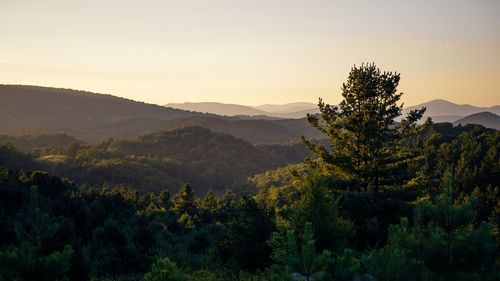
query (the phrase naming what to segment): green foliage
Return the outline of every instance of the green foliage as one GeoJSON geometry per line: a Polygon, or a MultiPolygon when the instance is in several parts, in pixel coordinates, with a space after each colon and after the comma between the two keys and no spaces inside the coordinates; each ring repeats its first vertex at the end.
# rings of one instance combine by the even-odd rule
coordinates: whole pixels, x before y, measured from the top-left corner
{"type": "Polygon", "coordinates": [[[57,280],[64,280],[64,275],[70,268],[70,261],[73,251],[71,246],[66,245],[62,251],[55,251],[47,255],[41,254],[40,252],[40,248],[28,242],[22,242],[18,247],[12,247],[0,252],[0,263],[1,275],[7,280],[31,281],[32,280],[48,281],[57,280]]]}
{"type": "Polygon", "coordinates": [[[267,242],[271,234],[274,230],[274,223],[271,219],[266,210],[257,205],[254,199],[248,196],[244,196],[237,203],[236,215],[227,221],[226,228],[226,234],[217,247],[217,251],[224,261],[228,263],[233,268],[239,270],[243,269],[253,271],[264,268],[270,261],[271,250],[267,242]]]}
{"type": "Polygon", "coordinates": [[[422,143],[421,148],[424,160],[412,169],[417,170],[415,179],[412,181],[412,185],[423,190],[431,197],[441,193],[442,177],[447,170],[453,174],[455,194],[465,193],[470,194],[477,188],[476,196],[481,197],[481,205],[478,214],[482,220],[486,220],[492,213],[498,201],[497,199],[488,199],[484,196],[499,187],[500,167],[500,132],[475,125],[470,125],[462,127],[454,127],[448,123],[438,123],[427,129],[422,137],[422,143]]]}
{"type": "Polygon", "coordinates": [[[60,226],[52,222],[49,216],[49,214],[41,212],[37,186],[32,186],[30,194],[30,204],[28,221],[26,222],[27,228],[26,228],[20,223],[16,223],[15,228],[17,236],[20,241],[26,241],[36,246],[40,247],[43,240],[48,238],[53,237],[58,230],[60,226]]]}
{"type": "Polygon", "coordinates": [[[181,272],[177,267],[176,264],[171,261],[167,258],[158,258],[152,265],[150,271],[145,274],[141,280],[144,281],[187,281],[189,280],[186,275],[181,272]]]}
{"type": "Polygon", "coordinates": [[[329,279],[327,280],[346,281],[352,281],[356,277],[358,277],[361,271],[361,262],[357,256],[356,252],[350,249],[344,249],[344,251],[333,258],[327,261],[325,268],[326,275],[329,279]]]}
{"type": "Polygon", "coordinates": [[[25,225],[16,222],[16,231],[18,240],[22,242],[17,246],[11,246],[0,252],[0,276],[8,280],[62,280],[67,272],[70,268],[70,260],[73,253],[73,248],[69,245],[65,245],[61,251],[49,251],[49,253],[44,253],[43,248],[45,241],[53,237],[59,229],[59,225],[52,222],[48,214],[41,211],[40,208],[39,198],[36,186],[31,186],[30,198],[29,215],[25,225]]]}
{"type": "Polygon", "coordinates": [[[366,271],[378,280],[396,281],[413,280],[429,280],[424,273],[425,271],[422,262],[412,257],[402,249],[390,247],[384,247],[384,248],[367,252],[361,258],[361,262],[366,271]]]}
{"type": "Polygon", "coordinates": [[[296,193],[296,189],[293,185],[297,179],[297,176],[303,176],[309,168],[304,164],[293,164],[278,169],[270,170],[260,174],[255,175],[248,180],[257,187],[258,192],[256,196],[256,199],[259,203],[264,205],[269,208],[274,208],[277,213],[278,213],[289,205],[293,200],[296,193]]]}
{"type": "Polygon", "coordinates": [[[302,242],[300,247],[297,245],[296,238],[293,231],[287,231],[286,243],[285,248],[277,249],[275,253],[275,259],[282,264],[282,267],[275,267],[271,268],[271,280],[288,280],[294,275],[300,274],[306,280],[317,280],[321,278],[325,275],[325,268],[327,263],[329,262],[331,253],[325,250],[321,254],[317,254],[316,250],[312,224],[308,222],[305,224],[303,233],[302,242]]]}
{"type": "Polygon", "coordinates": [[[197,212],[194,195],[193,188],[188,184],[184,184],[174,199],[173,210],[180,215],[178,222],[185,227],[189,229],[195,228],[195,224],[198,217],[197,212]]]}
{"type": "Polygon", "coordinates": [[[192,271],[188,273],[189,279],[191,281],[268,281],[265,275],[260,273],[254,273],[256,274],[245,272],[235,272],[227,270],[219,269],[214,270],[200,270],[192,271]]]}
{"type": "Polygon", "coordinates": [[[102,226],[95,228],[92,234],[93,238],[92,243],[88,250],[92,261],[93,274],[98,275],[114,275],[114,274],[130,272],[128,265],[137,253],[137,249],[130,240],[126,229],[115,220],[109,219],[102,226]]]}
{"type": "Polygon", "coordinates": [[[310,222],[313,228],[319,248],[340,249],[346,245],[348,239],[354,234],[353,226],[351,222],[341,217],[338,211],[338,199],[328,192],[328,178],[313,172],[309,172],[297,182],[296,188],[299,194],[296,201],[290,203],[289,219],[291,227],[300,233],[302,226],[310,222]]]}
{"type": "Polygon", "coordinates": [[[474,225],[473,201],[467,197],[463,203],[453,199],[451,174],[447,173],[444,178],[445,186],[445,191],[432,202],[423,201],[418,203],[416,214],[416,223],[411,228],[407,220],[402,220],[401,224],[393,226],[389,229],[389,235],[388,244],[381,249],[372,251],[364,255],[362,261],[367,270],[376,277],[385,280],[469,280],[481,275],[484,280],[494,280],[499,274],[498,267],[495,263],[494,255],[498,250],[498,246],[495,242],[490,224],[484,222],[479,225],[474,225]]]}

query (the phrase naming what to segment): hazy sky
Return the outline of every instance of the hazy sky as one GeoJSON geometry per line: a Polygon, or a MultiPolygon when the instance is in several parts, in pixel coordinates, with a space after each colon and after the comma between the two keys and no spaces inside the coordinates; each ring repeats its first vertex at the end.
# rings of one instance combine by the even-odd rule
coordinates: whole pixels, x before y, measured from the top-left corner
{"type": "Polygon", "coordinates": [[[305,1],[239,0],[160,1],[90,0],[81,1],[61,0],[0,0],[0,83],[40,85],[79,89],[111,94],[153,103],[212,101],[254,105],[266,103],[283,103],[297,101],[316,102],[318,97],[324,97],[327,102],[334,103],[341,101],[340,88],[352,65],[374,61],[381,69],[401,72],[402,79],[400,90],[405,93],[404,104],[411,105],[437,98],[478,105],[500,104],[500,0],[428,0],[424,1],[386,0],[305,1]]]}

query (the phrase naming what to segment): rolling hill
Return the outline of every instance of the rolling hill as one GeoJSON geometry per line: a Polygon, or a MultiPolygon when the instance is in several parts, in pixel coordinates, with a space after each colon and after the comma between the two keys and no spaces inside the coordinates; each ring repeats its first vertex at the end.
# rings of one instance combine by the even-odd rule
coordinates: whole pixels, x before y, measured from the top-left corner
{"type": "Polygon", "coordinates": [[[481,125],[488,128],[492,128],[498,130],[500,130],[500,116],[496,114],[489,112],[479,112],[481,113],[477,113],[469,115],[454,122],[453,123],[454,126],[461,125],[472,124],[476,124],[481,125]]]}
{"type": "Polygon", "coordinates": [[[309,153],[305,146],[300,143],[281,145],[265,145],[255,146],[243,140],[227,134],[214,132],[204,128],[194,126],[179,128],[167,131],[162,131],[137,137],[129,140],[108,140],[92,145],[74,145],[65,149],[57,150],[58,155],[53,155],[51,150],[42,151],[43,155],[39,155],[38,161],[47,169],[55,173],[73,178],[78,184],[97,185],[104,183],[129,186],[144,192],[151,191],[158,191],[165,187],[174,192],[182,184],[187,182],[193,184],[199,192],[204,193],[210,188],[219,193],[229,187],[244,188],[246,179],[255,174],[289,164],[301,162],[309,153]]]}
{"type": "Polygon", "coordinates": [[[143,103],[113,96],[73,90],[31,86],[7,85],[0,85],[0,129],[4,133],[16,133],[42,129],[48,131],[61,131],[78,132],[82,130],[90,129],[96,126],[126,119],[142,117],[153,117],[166,120],[192,116],[199,116],[203,114],[164,107],[156,105],[143,103]]]}
{"type": "Polygon", "coordinates": [[[161,106],[133,101],[113,96],[73,90],[28,86],[0,85],[0,133],[12,135],[35,134],[54,134],[65,133],[87,142],[98,142],[111,137],[120,139],[129,138],[162,130],[194,125],[205,127],[217,132],[226,133],[253,143],[273,143],[295,141],[302,135],[313,137],[319,136],[318,132],[309,126],[305,119],[268,119],[237,117],[227,117],[169,108],[161,106]]]}

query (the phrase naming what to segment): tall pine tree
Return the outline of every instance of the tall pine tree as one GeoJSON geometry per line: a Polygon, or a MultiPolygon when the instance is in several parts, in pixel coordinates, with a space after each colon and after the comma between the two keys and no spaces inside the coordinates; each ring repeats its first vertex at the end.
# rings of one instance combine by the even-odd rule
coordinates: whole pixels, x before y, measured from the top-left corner
{"type": "Polygon", "coordinates": [[[402,95],[396,91],[401,77],[398,73],[382,72],[373,64],[364,64],[359,67],[354,66],[349,74],[347,81],[342,87],[343,100],[337,107],[325,103],[320,99],[319,103],[320,117],[309,114],[308,121],[315,127],[325,134],[329,142],[331,149],[321,144],[316,144],[303,138],[305,143],[326,166],[336,170],[357,182],[363,191],[373,191],[375,200],[381,187],[392,184],[389,180],[398,166],[410,157],[404,153],[402,148],[405,141],[416,132],[416,123],[423,115],[425,108],[409,112],[407,116],[398,122],[394,121],[402,114],[403,105],[398,103],[402,95]]]}

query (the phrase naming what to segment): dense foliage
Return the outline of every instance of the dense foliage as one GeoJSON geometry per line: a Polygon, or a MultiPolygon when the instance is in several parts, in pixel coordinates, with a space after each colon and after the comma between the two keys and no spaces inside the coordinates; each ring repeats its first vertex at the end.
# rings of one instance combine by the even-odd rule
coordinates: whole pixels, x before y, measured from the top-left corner
{"type": "MultiPolygon", "coordinates": [[[[230,136],[214,134],[200,128],[186,128],[168,133],[162,132],[127,141],[109,141],[89,146],[78,145],[40,150],[39,158],[56,152],[63,156],[61,167],[43,166],[40,162],[8,145],[0,146],[0,280],[314,280],[500,280],[500,132],[475,125],[455,127],[446,123],[418,126],[409,120],[412,133],[393,137],[405,129],[386,120],[377,123],[382,133],[379,144],[371,142],[371,118],[386,106],[366,106],[367,113],[353,112],[364,118],[367,133],[362,140],[390,150],[391,154],[373,155],[365,145],[348,152],[365,153],[366,164],[355,168],[342,162],[336,137],[351,137],[347,128],[335,136],[332,132],[350,123],[350,114],[331,111],[331,106],[321,103],[322,115],[311,119],[314,125],[332,130],[326,146],[307,142],[316,154],[307,161],[272,170],[273,152],[294,151],[293,147],[269,146],[264,148],[234,141],[230,136]],[[224,168],[222,173],[252,176],[248,184],[256,187],[256,194],[212,192],[199,182],[171,182],[175,189],[159,185],[150,192],[145,192],[143,179],[121,187],[118,182],[105,184],[98,174],[88,172],[105,162],[110,179],[114,175],[146,178],[153,182],[167,175],[146,162],[185,163],[197,177],[217,177],[216,169],[210,170],[211,163],[224,168]],[[68,176],[80,179],[91,177],[84,186],[66,177],[55,176],[53,172],[66,172],[68,176]],[[247,151],[247,159],[226,150],[225,143],[238,151],[247,151]],[[388,165],[379,171],[393,170],[398,172],[374,174],[374,165],[388,165]],[[199,157],[195,150],[206,151],[206,157],[199,157]],[[375,189],[376,176],[382,185],[375,189]],[[74,164],[72,174],[67,169],[74,164]]],[[[385,79],[359,79],[355,77],[376,76],[381,73],[372,65],[353,68],[352,85],[369,80],[368,86],[379,86],[385,79]]],[[[396,104],[392,115],[383,118],[393,118],[400,110],[396,104]]],[[[397,92],[391,87],[388,98],[397,92]]],[[[364,92],[352,90],[354,96],[364,92]]],[[[304,157],[299,153],[290,153],[296,157],[304,157]]],[[[391,81],[399,80],[390,74],[391,81]]]]}
{"type": "Polygon", "coordinates": [[[201,127],[182,127],[168,131],[161,131],[128,140],[115,140],[111,139],[92,145],[85,145],[65,135],[53,135],[10,137],[0,137],[0,141],[10,141],[15,147],[28,152],[32,158],[38,160],[31,166],[69,177],[77,183],[92,186],[106,184],[110,186],[127,186],[142,192],[154,191],[158,192],[163,189],[175,192],[184,183],[188,182],[198,187],[196,192],[204,194],[209,188],[220,195],[227,188],[237,191],[249,188],[246,178],[270,169],[302,161],[311,154],[301,142],[279,144],[261,145],[255,146],[245,141],[226,134],[217,133],[201,127]],[[47,145],[50,139],[54,140],[52,147],[47,145]]]}

